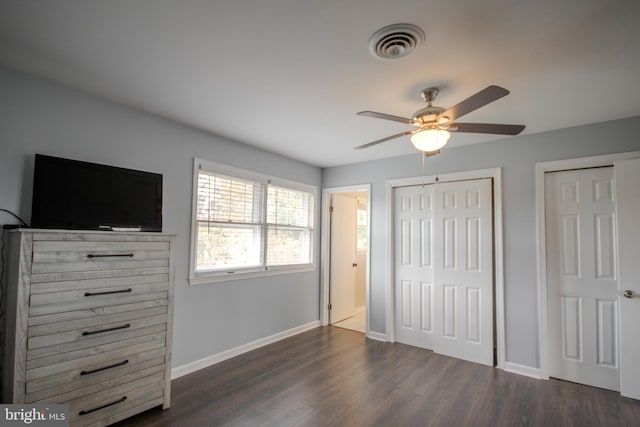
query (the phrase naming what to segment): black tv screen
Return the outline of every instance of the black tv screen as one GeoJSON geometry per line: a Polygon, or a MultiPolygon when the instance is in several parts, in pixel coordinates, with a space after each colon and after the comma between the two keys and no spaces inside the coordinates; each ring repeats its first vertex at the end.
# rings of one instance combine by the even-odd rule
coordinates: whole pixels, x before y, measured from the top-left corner
{"type": "Polygon", "coordinates": [[[129,231],[162,231],[162,175],[153,173],[36,154],[34,174],[31,226],[35,228],[48,228],[129,231]]]}

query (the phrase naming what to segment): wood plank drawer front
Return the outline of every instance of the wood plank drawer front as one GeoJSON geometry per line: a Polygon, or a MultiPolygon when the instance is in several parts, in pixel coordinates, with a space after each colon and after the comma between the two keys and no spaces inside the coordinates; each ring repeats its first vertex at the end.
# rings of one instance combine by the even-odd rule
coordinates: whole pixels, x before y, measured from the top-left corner
{"type": "Polygon", "coordinates": [[[78,310],[70,312],[55,313],[46,315],[39,315],[28,318],[29,330],[33,327],[41,327],[45,328],[50,324],[64,324],[61,322],[73,322],[78,319],[84,319],[90,323],[92,319],[99,318],[103,316],[127,316],[132,312],[153,308],[164,307],[168,305],[168,299],[158,299],[133,303],[98,307],[78,310]]]}
{"type": "Polygon", "coordinates": [[[157,349],[153,349],[129,355],[120,355],[116,358],[95,363],[82,365],[69,370],[39,378],[29,380],[26,384],[26,391],[29,403],[47,399],[49,397],[92,386],[116,378],[140,371],[164,362],[164,357],[157,349]]]}
{"type": "Polygon", "coordinates": [[[71,400],[63,403],[69,404],[69,412],[70,424],[74,426],[82,426],[89,425],[105,417],[139,405],[143,403],[155,400],[163,397],[164,392],[163,388],[164,384],[162,375],[153,375],[135,381],[114,387],[110,389],[71,400]]]}
{"type": "Polygon", "coordinates": [[[168,299],[168,282],[158,282],[160,283],[138,284],[133,285],[129,283],[114,287],[43,294],[31,295],[31,304],[29,311],[29,317],[89,309],[96,309],[107,306],[126,304],[161,299],[168,299]]]}
{"type": "Polygon", "coordinates": [[[53,241],[33,241],[33,264],[46,263],[90,262],[105,261],[125,264],[129,261],[144,259],[157,259],[160,252],[166,253],[162,258],[169,258],[169,241],[149,242],[91,242],[53,241]]]}
{"type": "Polygon", "coordinates": [[[96,364],[103,366],[110,366],[140,352],[156,349],[159,354],[164,354],[166,333],[158,333],[116,342],[81,350],[26,361],[26,377],[27,381],[61,373],[67,371],[80,368],[84,370],[89,370],[88,366],[96,364]]]}
{"type": "Polygon", "coordinates": [[[117,373],[120,376],[106,375],[103,381],[99,381],[95,378],[81,386],[78,381],[53,388],[46,389],[32,393],[27,392],[26,403],[48,403],[54,401],[66,401],[104,390],[151,375],[164,375],[163,359],[156,358],[146,363],[155,363],[149,366],[142,364],[134,365],[128,364],[121,367],[128,368],[117,373]]]}
{"type": "Polygon", "coordinates": [[[28,343],[27,360],[68,352],[140,336],[166,331],[166,314],[157,316],[123,322],[121,321],[114,323],[102,325],[100,329],[94,328],[88,329],[84,328],[73,331],[30,338],[28,343]]]}
{"type": "MultiPolygon", "coordinates": [[[[79,318],[76,320],[63,320],[55,322],[45,323],[40,324],[29,327],[28,332],[28,337],[39,337],[63,333],[61,332],[73,331],[82,328],[99,328],[105,325],[120,322],[124,322],[167,314],[168,308],[165,304],[147,308],[141,308],[124,311],[113,314],[97,315],[90,317],[79,318]]],[[[55,317],[50,317],[50,320],[55,320],[55,317]]]]}
{"type": "MultiPolygon", "coordinates": [[[[32,283],[31,290],[32,297],[36,295],[49,294],[56,294],[67,291],[83,291],[90,292],[97,289],[119,287],[126,287],[126,285],[130,285],[154,283],[168,283],[168,274],[163,274],[135,275],[129,275],[121,277],[101,278],[83,280],[79,279],[64,281],[36,283],[32,283]]],[[[33,297],[30,303],[33,304],[33,297]]]]}
{"type": "Polygon", "coordinates": [[[169,266],[164,264],[168,264],[168,260],[157,260],[152,263],[161,265],[157,266],[146,266],[134,268],[111,269],[83,271],[56,272],[36,274],[32,274],[32,284],[37,284],[51,282],[60,282],[80,280],[100,279],[149,275],[164,274],[168,274],[169,266]]]}

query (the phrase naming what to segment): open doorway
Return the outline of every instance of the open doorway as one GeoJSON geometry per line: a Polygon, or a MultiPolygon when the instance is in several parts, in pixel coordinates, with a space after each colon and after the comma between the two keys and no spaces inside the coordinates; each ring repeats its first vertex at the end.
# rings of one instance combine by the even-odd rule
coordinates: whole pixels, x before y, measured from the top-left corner
{"type": "Polygon", "coordinates": [[[323,193],[323,267],[322,271],[323,301],[321,315],[323,325],[333,325],[367,334],[369,318],[367,311],[368,302],[369,260],[369,186],[325,189],[323,193]]]}

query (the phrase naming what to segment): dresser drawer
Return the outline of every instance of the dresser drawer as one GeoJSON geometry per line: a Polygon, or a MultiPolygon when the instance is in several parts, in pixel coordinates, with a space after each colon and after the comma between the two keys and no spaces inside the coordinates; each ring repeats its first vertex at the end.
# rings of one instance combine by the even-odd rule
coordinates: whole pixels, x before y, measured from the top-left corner
{"type": "Polygon", "coordinates": [[[26,380],[29,381],[78,369],[83,370],[94,370],[93,366],[111,366],[119,363],[141,352],[156,350],[158,355],[166,353],[166,332],[162,332],[101,345],[90,348],[77,350],[26,361],[26,380]]]}
{"type": "Polygon", "coordinates": [[[79,368],[42,378],[29,381],[26,385],[26,403],[33,403],[71,400],[79,397],[160,372],[164,372],[165,368],[163,355],[156,350],[151,350],[122,358],[110,364],[105,363],[89,365],[83,368],[79,368]]]}
{"type": "Polygon", "coordinates": [[[116,386],[106,390],[61,403],[69,404],[69,416],[70,424],[74,426],[86,426],[144,404],[152,403],[156,406],[162,403],[164,395],[164,378],[160,373],[128,383],[116,386]]]}
{"type": "MultiPolygon", "coordinates": [[[[103,318],[103,316],[130,316],[132,312],[168,306],[169,301],[165,298],[125,304],[111,305],[77,310],[70,312],[64,312],[28,317],[28,335],[32,337],[31,329],[36,327],[37,334],[45,334],[48,329],[54,325],[62,325],[57,328],[63,328],[67,325],[75,325],[75,320],[85,320],[87,326],[94,326],[100,323],[95,323],[97,318],[103,318]]],[[[51,330],[52,333],[64,330],[64,329],[51,330]]],[[[70,328],[75,330],[75,327],[70,328]]]]}
{"type": "MultiPolygon", "coordinates": [[[[38,266],[33,272],[38,273],[60,271],[60,267],[47,264],[67,264],[81,271],[88,269],[101,269],[100,266],[111,268],[122,265],[126,268],[129,263],[144,260],[169,259],[169,241],[122,242],[118,241],[109,242],[101,241],[82,241],[78,242],[66,241],[51,241],[35,240],[33,244],[33,264],[38,266]]],[[[61,271],[67,271],[64,267],[61,271]]]]}
{"type": "Polygon", "coordinates": [[[98,327],[82,328],[66,332],[32,337],[28,339],[27,352],[27,360],[83,349],[113,342],[166,331],[167,314],[155,316],[103,324],[98,327]]]}
{"type": "Polygon", "coordinates": [[[59,282],[51,283],[46,293],[36,290],[30,296],[29,317],[87,309],[94,309],[106,306],[126,304],[159,299],[167,299],[169,284],[167,275],[152,275],[150,276],[136,276],[117,280],[113,279],[93,281],[59,282]]]}

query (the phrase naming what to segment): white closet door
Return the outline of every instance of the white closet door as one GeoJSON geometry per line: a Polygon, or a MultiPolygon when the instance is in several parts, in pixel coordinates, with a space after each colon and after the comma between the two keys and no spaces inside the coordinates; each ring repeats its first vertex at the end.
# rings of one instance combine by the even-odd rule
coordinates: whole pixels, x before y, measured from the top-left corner
{"type": "Polygon", "coordinates": [[[545,177],[546,216],[549,347],[549,374],[553,377],[613,390],[619,390],[618,353],[618,313],[616,241],[616,222],[614,194],[613,167],[547,173],[545,177]]]}
{"type": "Polygon", "coordinates": [[[484,179],[435,184],[434,237],[434,273],[435,279],[434,298],[436,302],[434,315],[437,320],[435,332],[440,338],[434,350],[439,353],[491,366],[494,362],[493,315],[493,224],[491,179],[484,179]]]}
{"type": "Polygon", "coordinates": [[[615,162],[616,199],[619,227],[619,264],[620,272],[619,276],[620,304],[620,337],[621,341],[620,362],[620,392],[624,396],[640,399],[640,335],[638,331],[640,323],[640,228],[638,223],[640,218],[640,159],[615,162]]]}
{"type": "Polygon", "coordinates": [[[397,341],[430,349],[442,354],[493,366],[493,240],[491,179],[484,179],[399,188],[394,189],[395,237],[395,315],[397,341]]]}
{"type": "Polygon", "coordinates": [[[433,306],[433,261],[432,248],[433,218],[433,185],[421,186],[399,187],[394,190],[395,231],[394,229],[395,257],[395,323],[396,341],[411,345],[429,349],[435,349],[433,306]]]}

